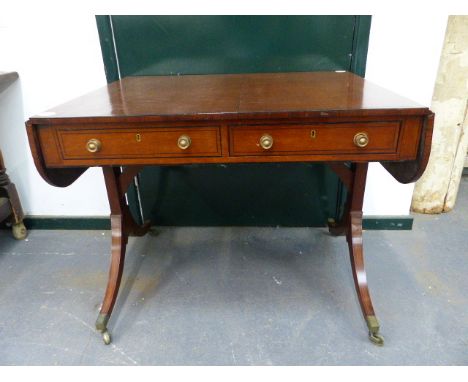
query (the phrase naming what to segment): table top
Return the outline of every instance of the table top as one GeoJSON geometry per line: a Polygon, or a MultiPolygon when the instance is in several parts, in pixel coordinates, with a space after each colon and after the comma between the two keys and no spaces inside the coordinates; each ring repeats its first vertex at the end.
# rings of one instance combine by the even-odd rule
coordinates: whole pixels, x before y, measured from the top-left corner
{"type": "Polygon", "coordinates": [[[59,123],[72,118],[75,122],[84,119],[97,118],[103,121],[146,117],[162,120],[207,119],[224,119],[276,117],[351,116],[380,115],[422,115],[431,113],[427,108],[372,83],[350,72],[296,72],[289,73],[234,74],[216,75],[158,76],[146,76],[128,77],[68,102],[31,118],[32,123],[59,123]]]}

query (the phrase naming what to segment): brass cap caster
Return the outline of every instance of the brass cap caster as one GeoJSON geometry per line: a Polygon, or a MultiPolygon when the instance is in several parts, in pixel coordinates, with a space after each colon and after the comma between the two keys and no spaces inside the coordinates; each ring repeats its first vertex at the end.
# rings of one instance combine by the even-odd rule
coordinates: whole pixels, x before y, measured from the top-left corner
{"type": "Polygon", "coordinates": [[[102,332],[102,334],[103,340],[105,345],[109,345],[111,342],[111,338],[110,333],[106,330],[102,332]]]}
{"type": "Polygon", "coordinates": [[[366,316],[366,321],[369,331],[369,338],[371,342],[379,346],[383,346],[384,344],[384,337],[378,333],[380,329],[379,323],[375,315],[370,315],[372,316],[366,316]]]}
{"type": "Polygon", "coordinates": [[[371,342],[379,346],[383,346],[384,344],[384,337],[381,335],[377,333],[375,333],[369,332],[369,338],[371,342]]]}

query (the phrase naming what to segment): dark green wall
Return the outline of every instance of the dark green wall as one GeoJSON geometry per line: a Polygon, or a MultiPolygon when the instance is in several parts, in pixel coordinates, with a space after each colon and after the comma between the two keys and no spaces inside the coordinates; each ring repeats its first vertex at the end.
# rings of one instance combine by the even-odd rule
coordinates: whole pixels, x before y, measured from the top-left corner
{"type": "MultiPolygon", "coordinates": [[[[108,82],[125,76],[300,71],[348,70],[364,76],[371,16],[96,16],[108,82]]],[[[144,214],[157,225],[248,225],[323,226],[328,217],[336,218],[342,205],[343,191],[338,179],[324,164],[253,164],[249,165],[227,165],[158,167],[146,168],[140,177],[140,190],[144,214]]],[[[135,190],[130,190],[129,197],[133,210],[137,211],[135,190]]]]}

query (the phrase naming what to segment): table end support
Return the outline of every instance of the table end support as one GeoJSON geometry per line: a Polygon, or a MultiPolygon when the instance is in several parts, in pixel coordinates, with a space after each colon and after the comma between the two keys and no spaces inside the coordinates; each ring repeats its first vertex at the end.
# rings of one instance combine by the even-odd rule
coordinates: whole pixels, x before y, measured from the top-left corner
{"type": "Polygon", "coordinates": [[[375,314],[369,290],[364,262],[362,227],[362,221],[363,213],[362,211],[366,181],[368,165],[367,163],[356,163],[353,167],[353,174],[352,181],[348,190],[348,196],[347,205],[345,209],[346,213],[343,220],[346,224],[346,236],[348,244],[350,259],[355,287],[360,306],[368,328],[370,341],[375,344],[381,346],[384,344],[384,337],[379,333],[380,326],[375,314]]]}
{"type": "Polygon", "coordinates": [[[148,232],[150,226],[149,222],[140,227],[132,217],[125,199],[125,193],[131,181],[132,177],[136,175],[141,167],[131,167],[127,168],[123,171],[118,167],[103,167],[105,181],[111,213],[111,259],[108,280],[103,302],[95,325],[97,330],[101,332],[105,345],[111,344],[111,337],[107,325],[114,307],[117,297],[123,272],[125,257],[125,253],[129,235],[134,235],[141,236],[148,232]]]}

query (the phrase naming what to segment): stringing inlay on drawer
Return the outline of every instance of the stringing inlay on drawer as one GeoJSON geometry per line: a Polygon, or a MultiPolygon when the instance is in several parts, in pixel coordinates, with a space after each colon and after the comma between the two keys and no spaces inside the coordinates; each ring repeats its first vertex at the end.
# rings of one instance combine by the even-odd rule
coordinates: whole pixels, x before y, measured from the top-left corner
{"type": "Polygon", "coordinates": [[[146,128],[122,129],[76,129],[58,128],[57,133],[63,159],[117,158],[176,157],[200,157],[221,156],[220,131],[218,127],[206,127],[186,128],[182,127],[170,128],[146,128]]]}
{"type": "Polygon", "coordinates": [[[258,155],[282,155],[319,154],[333,151],[337,155],[363,152],[368,153],[396,153],[398,146],[398,140],[400,128],[400,122],[396,121],[386,122],[336,123],[322,124],[260,125],[250,125],[230,126],[230,153],[235,156],[258,155]]]}

